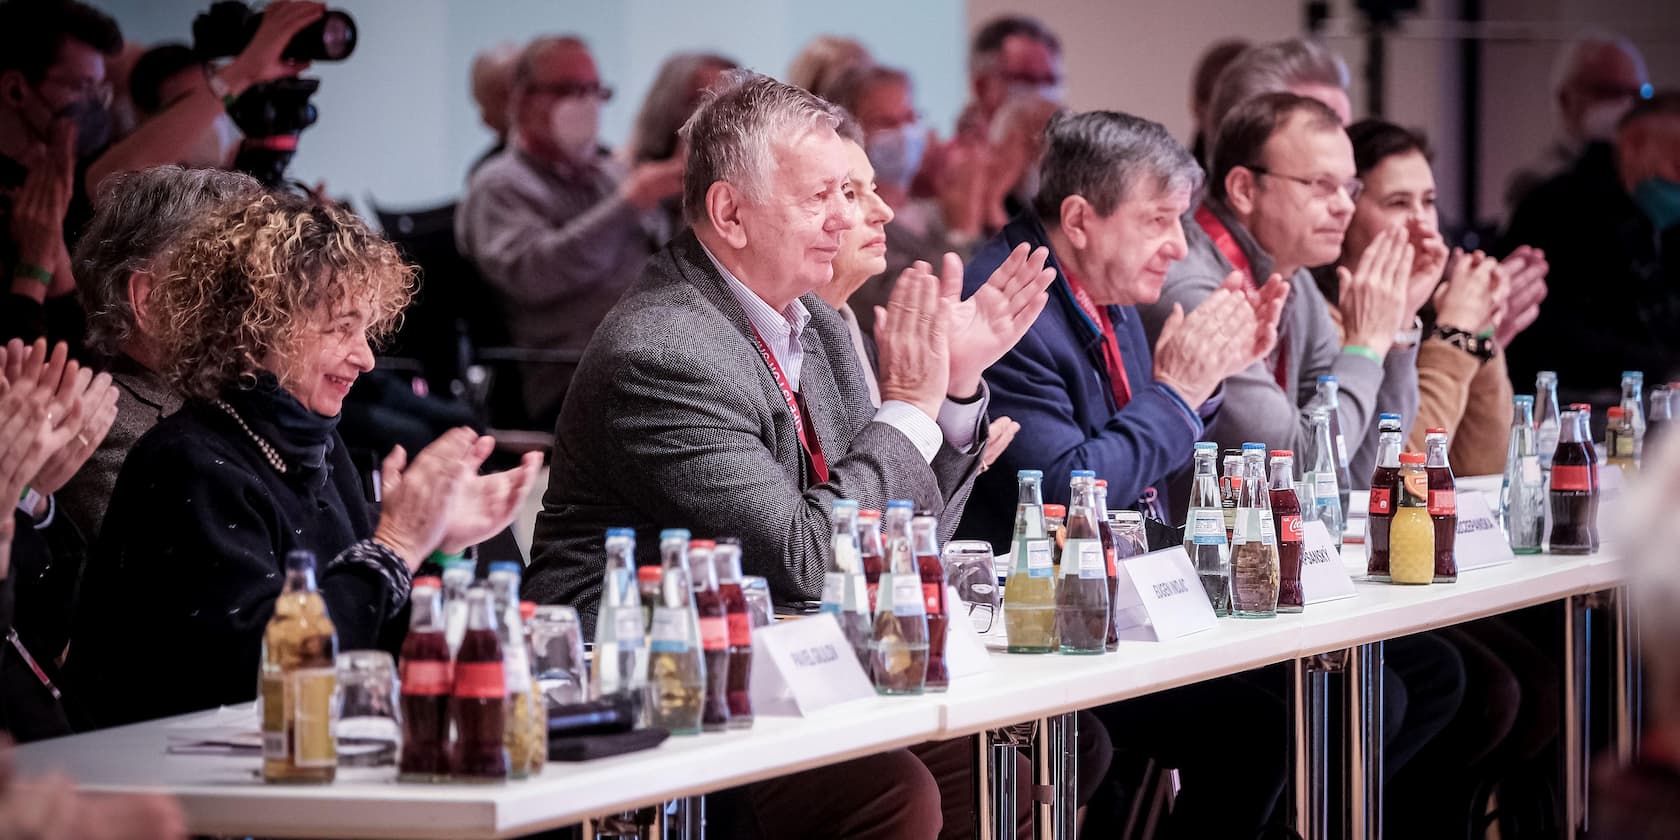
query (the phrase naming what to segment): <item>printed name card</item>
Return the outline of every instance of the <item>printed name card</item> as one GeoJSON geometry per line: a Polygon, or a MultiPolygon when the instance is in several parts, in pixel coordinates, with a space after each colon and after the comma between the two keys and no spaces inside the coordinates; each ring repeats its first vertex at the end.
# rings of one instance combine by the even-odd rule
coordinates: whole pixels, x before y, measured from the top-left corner
{"type": "Polygon", "coordinates": [[[1313,604],[1350,597],[1358,593],[1327,528],[1321,520],[1313,519],[1305,522],[1304,531],[1301,577],[1304,604],[1313,604]]]}
{"type": "MultiPolygon", "coordinates": [[[[988,671],[991,667],[991,657],[974,624],[967,614],[967,605],[958,597],[955,587],[947,587],[946,602],[948,613],[945,660],[949,677],[954,681],[961,677],[988,671]]],[[[996,621],[1001,625],[1002,621],[999,616],[996,621]]]]}
{"type": "Polygon", "coordinates": [[[761,715],[808,716],[821,709],[844,702],[875,695],[873,687],[834,617],[826,613],[795,620],[782,621],[753,630],[752,703],[761,715]]]}
{"type": "Polygon", "coordinates": [[[1462,572],[1510,563],[1515,559],[1507,538],[1484,493],[1475,492],[1460,494],[1456,511],[1458,516],[1454,547],[1458,570],[1462,572]]]}
{"type": "Polygon", "coordinates": [[[1118,582],[1115,609],[1120,638],[1147,641],[1162,641],[1186,636],[1214,628],[1217,621],[1199,577],[1182,546],[1175,546],[1120,561],[1116,566],[1118,582]]]}

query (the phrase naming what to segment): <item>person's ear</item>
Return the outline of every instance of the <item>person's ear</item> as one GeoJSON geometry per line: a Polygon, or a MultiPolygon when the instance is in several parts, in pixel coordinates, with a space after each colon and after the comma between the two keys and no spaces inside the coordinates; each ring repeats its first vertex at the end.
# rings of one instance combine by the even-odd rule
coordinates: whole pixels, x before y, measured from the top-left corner
{"type": "Polygon", "coordinates": [[[1096,216],[1094,209],[1084,197],[1079,195],[1069,195],[1063,199],[1061,206],[1061,217],[1060,226],[1070,245],[1077,250],[1082,251],[1090,247],[1093,236],[1090,227],[1096,216]]]}
{"type": "Polygon", "coordinates": [[[735,186],[725,181],[714,181],[706,193],[705,205],[707,218],[723,240],[731,247],[739,249],[747,246],[747,235],[741,213],[743,207],[742,196],[735,186]]]}
{"type": "Polygon", "coordinates": [[[153,276],[148,270],[138,270],[131,273],[127,285],[127,300],[133,316],[134,328],[141,335],[149,336],[150,332],[147,327],[148,319],[148,299],[154,284],[153,276]]]}
{"type": "Polygon", "coordinates": [[[1226,203],[1232,211],[1245,216],[1253,212],[1257,200],[1258,178],[1254,171],[1245,166],[1232,167],[1225,177],[1226,203]]]}

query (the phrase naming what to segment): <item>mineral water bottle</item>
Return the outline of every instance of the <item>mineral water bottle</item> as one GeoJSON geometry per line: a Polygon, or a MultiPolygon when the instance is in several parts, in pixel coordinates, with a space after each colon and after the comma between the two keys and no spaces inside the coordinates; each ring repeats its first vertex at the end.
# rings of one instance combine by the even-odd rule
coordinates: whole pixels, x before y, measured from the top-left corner
{"type": "Polygon", "coordinates": [[[1062,574],[1056,588],[1056,625],[1062,654],[1092,654],[1105,652],[1109,614],[1106,559],[1101,542],[1095,498],[1095,472],[1075,469],[1071,475],[1071,501],[1067,516],[1067,540],[1063,551],[1062,574]]]}
{"type": "Polygon", "coordinates": [[[885,521],[885,565],[879,590],[875,615],[872,666],[874,684],[879,694],[921,694],[925,686],[928,658],[928,627],[920,572],[915,556],[911,526],[913,507],[910,501],[895,500],[888,503],[885,521]]]}
{"type": "Polygon", "coordinates": [[[1218,456],[1217,443],[1200,442],[1195,445],[1193,486],[1185,531],[1185,546],[1216,615],[1229,616],[1231,597],[1230,593],[1231,573],[1230,558],[1215,461],[1218,456]]]}
{"type": "Polygon", "coordinates": [[[1043,474],[1038,470],[1020,470],[1018,474],[1018,501],[1012,550],[1013,564],[1005,589],[1004,610],[1009,653],[1050,653],[1054,646],[1055,624],[1055,579],[1053,575],[1053,549],[1045,528],[1041,485],[1043,474]]]}

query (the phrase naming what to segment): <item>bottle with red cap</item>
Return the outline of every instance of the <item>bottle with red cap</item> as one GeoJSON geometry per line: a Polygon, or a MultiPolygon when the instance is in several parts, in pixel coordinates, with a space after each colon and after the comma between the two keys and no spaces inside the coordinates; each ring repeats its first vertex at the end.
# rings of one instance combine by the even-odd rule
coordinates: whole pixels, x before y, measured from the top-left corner
{"type": "Polygon", "coordinates": [[[917,514],[911,521],[913,552],[919,573],[928,630],[928,663],[924,686],[928,692],[945,692],[949,685],[949,676],[945,658],[946,639],[949,617],[946,598],[946,579],[938,544],[938,518],[928,514],[917,514]]]}
{"type": "Polygon", "coordinates": [[[1431,584],[1434,578],[1435,560],[1435,526],[1428,512],[1429,484],[1424,453],[1409,452],[1399,455],[1400,467],[1397,497],[1389,527],[1389,565],[1392,583],[1400,584],[1431,584]]]}
{"type": "Polygon", "coordinates": [[[1105,650],[1111,652],[1118,650],[1118,626],[1115,620],[1115,605],[1117,598],[1118,579],[1117,574],[1117,547],[1113,529],[1107,514],[1108,499],[1107,495],[1108,483],[1106,479],[1097,479],[1095,483],[1096,512],[1100,539],[1104,554],[1106,570],[1106,586],[1108,597],[1108,611],[1105,650]]]}
{"type": "Polygon", "coordinates": [[[1560,437],[1552,459],[1549,496],[1552,518],[1552,526],[1548,543],[1550,552],[1558,554],[1589,554],[1597,549],[1595,526],[1598,485],[1584,418],[1579,410],[1572,406],[1562,412],[1560,419],[1560,437]]]}
{"type": "Polygon", "coordinates": [[[1434,528],[1434,583],[1456,583],[1458,572],[1455,550],[1457,526],[1456,499],[1456,480],[1449,463],[1447,431],[1443,428],[1435,427],[1426,430],[1426,472],[1429,486],[1428,509],[1434,528]]]}
{"type": "Polygon", "coordinates": [[[438,782],[448,777],[449,707],[452,679],[452,663],[445,631],[440,578],[427,576],[414,579],[411,597],[410,627],[401,649],[399,669],[403,735],[398,771],[400,780],[410,782],[438,782]]]}
{"type": "Polygon", "coordinates": [[[661,597],[661,581],[662,573],[659,565],[647,565],[636,568],[637,587],[642,608],[644,639],[651,630],[654,610],[661,597]]]}
{"type": "Polygon", "coordinates": [[[877,606],[879,585],[884,566],[884,547],[881,529],[881,512],[872,508],[858,511],[859,551],[867,588],[869,614],[873,617],[877,606]]]}
{"type": "Polygon", "coordinates": [[[467,622],[454,669],[450,706],[451,718],[456,735],[450,766],[451,777],[457,781],[498,782],[508,779],[510,771],[510,758],[505,742],[508,705],[503,653],[498,636],[498,622],[491,591],[485,586],[474,586],[467,594],[467,622]]]}
{"type": "Polygon", "coordinates": [[[689,558],[694,577],[694,596],[706,673],[702,726],[704,731],[723,731],[729,727],[728,685],[729,679],[729,640],[727,608],[718,589],[712,554],[716,547],[715,541],[695,539],[689,542],[689,558]]]}
{"type": "Polygon", "coordinates": [[[1400,415],[1391,413],[1379,415],[1379,443],[1376,463],[1371,480],[1368,505],[1368,529],[1367,538],[1368,560],[1367,572],[1370,579],[1380,581],[1390,580],[1389,534],[1393,514],[1400,494],[1399,479],[1401,464],[1399,458],[1403,447],[1400,415]]]}
{"type": "Polygon", "coordinates": [[[1599,491],[1602,486],[1598,469],[1599,461],[1599,452],[1592,433],[1592,406],[1585,403],[1574,403],[1569,407],[1579,413],[1579,436],[1585,447],[1589,463],[1589,471],[1593,489],[1590,499],[1590,516],[1588,521],[1592,548],[1595,552],[1599,545],[1599,537],[1597,527],[1597,517],[1599,502],[1599,491]]]}
{"type": "Polygon", "coordinates": [[[728,655],[729,669],[727,693],[729,712],[729,729],[750,728],[754,722],[750,693],[750,683],[752,656],[752,628],[750,612],[744,591],[741,566],[741,547],[738,540],[726,537],[718,539],[712,555],[719,593],[725,607],[728,626],[728,655]]]}
{"type": "Polygon", "coordinates": [[[1304,610],[1304,596],[1301,583],[1301,570],[1304,547],[1304,534],[1300,501],[1294,490],[1294,459],[1292,450],[1271,450],[1270,455],[1270,467],[1268,487],[1271,512],[1276,530],[1279,577],[1277,609],[1278,613],[1298,613],[1304,610]]]}
{"type": "Polygon", "coordinates": [[[1046,532],[1051,541],[1052,553],[1052,568],[1056,581],[1061,582],[1061,565],[1066,543],[1067,506],[1047,503],[1043,508],[1046,532]]]}

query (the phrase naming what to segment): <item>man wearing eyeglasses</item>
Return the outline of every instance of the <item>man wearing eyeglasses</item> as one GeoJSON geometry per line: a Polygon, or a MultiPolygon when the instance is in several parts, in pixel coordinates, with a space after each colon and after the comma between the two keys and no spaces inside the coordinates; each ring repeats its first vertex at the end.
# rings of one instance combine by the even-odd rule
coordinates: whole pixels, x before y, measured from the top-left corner
{"type": "MultiPolygon", "coordinates": [[[[575,36],[540,37],[525,48],[516,65],[512,94],[510,147],[483,164],[472,176],[457,215],[457,244],[488,281],[513,346],[541,351],[581,351],[605,315],[664,238],[650,210],[681,190],[682,155],[628,169],[597,142],[600,112],[613,90],[603,85],[587,45],[575,36]]],[[[569,365],[534,362],[523,367],[524,408],[532,428],[552,428],[571,377],[569,365]]]]}
{"type": "MultiPolygon", "coordinates": [[[[1327,301],[1307,269],[1336,261],[1360,190],[1350,141],[1336,112],[1321,101],[1289,93],[1264,93],[1234,106],[1220,121],[1205,198],[1185,226],[1188,255],[1170,268],[1159,302],[1138,307],[1152,341],[1177,304],[1189,312],[1214,293],[1232,271],[1241,272],[1258,288],[1275,275],[1290,286],[1273,351],[1263,360],[1224,380],[1224,407],[1202,436],[1231,449],[1246,441],[1262,441],[1272,448],[1302,451],[1311,435],[1310,411],[1319,375],[1336,375],[1340,384],[1340,424],[1350,449],[1359,450],[1380,411],[1416,415],[1417,393],[1408,372],[1415,369],[1416,346],[1415,315],[1407,300],[1411,245],[1407,242],[1393,259],[1365,266],[1342,282],[1338,305],[1346,338],[1340,338],[1327,301]]],[[[1188,481],[1172,482],[1173,510],[1181,515],[1187,502],[1188,481]]]]}

